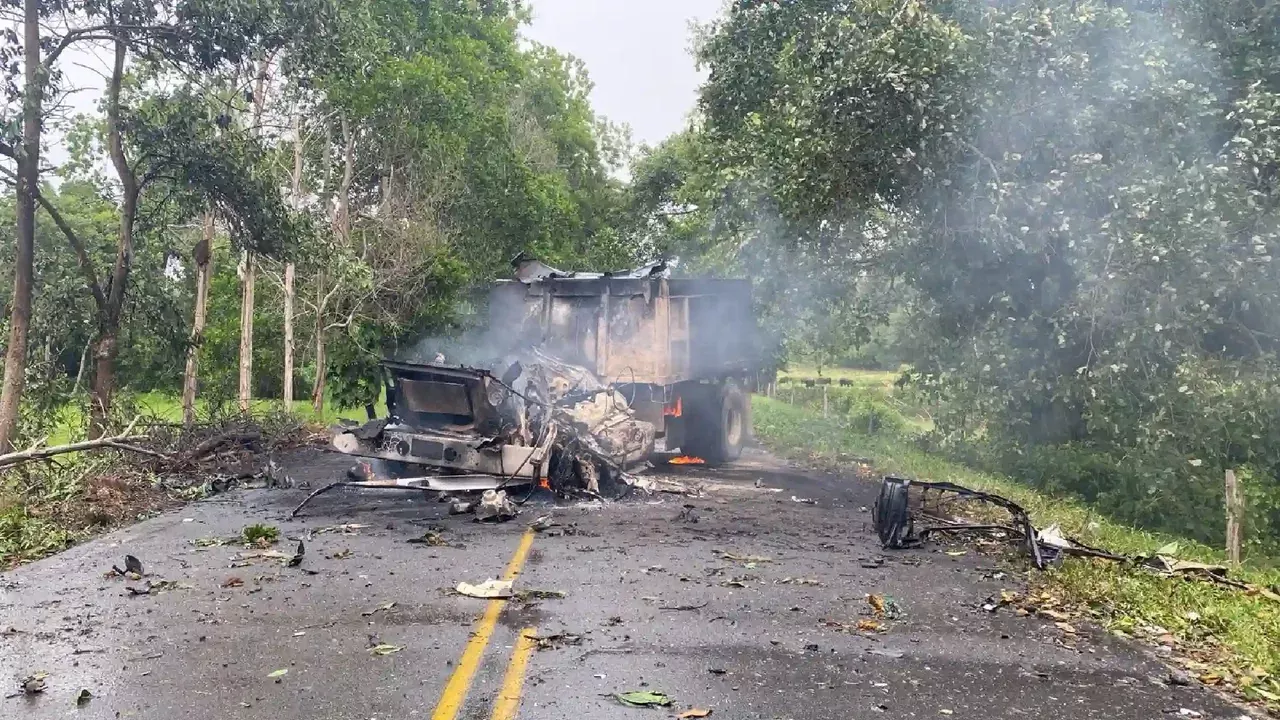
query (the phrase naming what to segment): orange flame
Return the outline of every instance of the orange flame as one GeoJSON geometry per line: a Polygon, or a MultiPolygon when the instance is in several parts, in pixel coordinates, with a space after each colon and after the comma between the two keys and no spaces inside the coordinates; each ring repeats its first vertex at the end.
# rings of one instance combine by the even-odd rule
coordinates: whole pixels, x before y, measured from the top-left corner
{"type": "Polygon", "coordinates": [[[668,464],[679,465],[704,464],[706,461],[702,458],[690,456],[680,456],[668,460],[668,464]]]}
{"type": "Polygon", "coordinates": [[[668,405],[664,405],[663,412],[663,416],[676,417],[682,417],[682,398],[677,395],[674,406],[668,405]]]}

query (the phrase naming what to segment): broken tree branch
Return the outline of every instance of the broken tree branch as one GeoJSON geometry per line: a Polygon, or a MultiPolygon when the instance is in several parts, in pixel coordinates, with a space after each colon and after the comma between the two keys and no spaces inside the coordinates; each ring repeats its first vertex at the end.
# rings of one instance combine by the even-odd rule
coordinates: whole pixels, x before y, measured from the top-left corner
{"type": "Polygon", "coordinates": [[[147,435],[130,435],[139,418],[135,418],[122,433],[114,436],[56,446],[42,448],[34,446],[26,450],[0,455],[0,469],[8,468],[28,462],[46,460],[59,455],[98,449],[109,448],[164,458],[162,454],[136,446],[134,443],[147,439],[147,435]]]}

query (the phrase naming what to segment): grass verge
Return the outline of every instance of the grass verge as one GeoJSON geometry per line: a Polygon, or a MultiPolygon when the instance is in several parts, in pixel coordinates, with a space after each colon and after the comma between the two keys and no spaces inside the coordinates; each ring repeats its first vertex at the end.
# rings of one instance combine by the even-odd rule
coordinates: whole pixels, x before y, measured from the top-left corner
{"type": "MultiPolygon", "coordinates": [[[[1038,588],[1061,594],[1065,600],[1117,634],[1158,641],[1163,653],[1201,682],[1234,692],[1246,699],[1280,710],[1280,602],[1198,581],[1168,578],[1106,561],[1069,559],[1061,567],[1030,577],[1038,588]]],[[[867,463],[880,472],[931,480],[944,480],[1004,496],[1022,505],[1040,527],[1057,522],[1066,534],[1124,555],[1148,553],[1176,541],[1180,559],[1214,563],[1223,562],[1223,553],[1188,540],[1146,532],[1112,522],[1092,508],[1072,500],[1044,495],[1006,477],[980,472],[922,451],[916,443],[916,430],[909,424],[885,423],[878,432],[866,432],[867,423],[834,412],[824,419],[811,405],[788,405],[786,390],[779,389],[780,399],[753,397],[754,426],[758,439],[778,455],[830,470],[847,471],[852,463],[867,463]]],[[[1280,570],[1244,567],[1236,577],[1268,588],[1280,583],[1280,570]]]]}

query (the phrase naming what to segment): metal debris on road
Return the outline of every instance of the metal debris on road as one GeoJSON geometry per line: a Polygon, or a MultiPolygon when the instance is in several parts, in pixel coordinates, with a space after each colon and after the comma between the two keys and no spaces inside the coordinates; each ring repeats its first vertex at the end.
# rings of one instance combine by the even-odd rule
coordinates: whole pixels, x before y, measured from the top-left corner
{"type": "Polygon", "coordinates": [[[81,688],[77,693],[75,697],[75,704],[78,706],[83,706],[89,702],[93,697],[92,692],[86,688],[81,688]]]}
{"type": "Polygon", "coordinates": [[[1096,548],[1064,535],[1057,523],[1039,531],[1032,523],[1027,512],[1017,503],[995,494],[974,490],[949,482],[930,482],[885,476],[873,510],[873,525],[885,549],[900,549],[918,547],[933,533],[991,532],[1010,538],[1020,538],[1036,567],[1041,570],[1065,556],[1098,558],[1132,565],[1166,576],[1180,575],[1225,586],[1280,603],[1280,591],[1230,578],[1226,566],[1179,560],[1171,556],[1179,550],[1177,543],[1167,544],[1150,555],[1123,555],[1096,548]],[[1011,517],[1008,523],[971,523],[943,515],[940,506],[948,498],[981,502],[1005,509],[1011,517]],[[935,504],[930,505],[931,494],[935,504]]]}
{"type": "Polygon", "coordinates": [[[305,543],[300,539],[299,541],[294,554],[285,563],[287,567],[298,567],[302,562],[305,555],[305,543]]]}
{"type": "Polygon", "coordinates": [[[541,532],[557,526],[557,524],[551,515],[545,515],[538,518],[528,525],[529,528],[537,532],[541,532]]]}
{"type": "Polygon", "coordinates": [[[504,490],[485,490],[475,509],[476,521],[481,522],[485,521],[504,522],[517,516],[519,511],[504,490]]]}

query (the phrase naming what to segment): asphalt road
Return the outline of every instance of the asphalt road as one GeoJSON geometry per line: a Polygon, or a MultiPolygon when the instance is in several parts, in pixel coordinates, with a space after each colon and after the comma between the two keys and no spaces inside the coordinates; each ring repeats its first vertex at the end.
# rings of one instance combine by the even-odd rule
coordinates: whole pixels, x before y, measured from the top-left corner
{"type": "MultiPolygon", "coordinates": [[[[1019,584],[1019,564],[974,550],[957,557],[938,547],[883,554],[869,526],[874,483],[804,472],[753,451],[732,469],[682,468],[677,474],[706,483],[706,495],[695,499],[665,495],[606,505],[526,506],[520,519],[500,525],[476,524],[418,496],[336,492],[319,499],[296,521],[287,515],[306,490],[258,490],[233,492],[153,519],[0,576],[0,686],[7,695],[31,672],[48,672],[44,693],[0,699],[0,718],[100,718],[329,720],[641,718],[673,716],[692,708],[713,710],[715,718],[846,720],[853,718],[1151,718],[1174,717],[1239,718],[1243,712],[1202,689],[1165,685],[1166,670],[1139,649],[1083,625],[1071,636],[1047,620],[981,611],[985,598],[1019,584]],[[309,536],[299,568],[233,545],[196,547],[195,540],[231,536],[251,523],[275,524],[288,539],[309,536]],[[451,592],[457,583],[482,581],[512,575],[516,590],[560,590],[566,597],[487,602],[451,592]],[[868,593],[891,597],[902,611],[877,634],[844,631],[823,621],[852,625],[869,614],[868,593]],[[674,702],[666,710],[625,707],[611,696],[626,691],[662,691],[674,702]],[[141,582],[103,575],[128,552],[142,560],[147,575],[141,582]],[[525,525],[549,511],[560,526],[535,535],[525,525]],[[410,544],[434,526],[449,546],[410,544]],[[582,637],[576,644],[522,640],[565,633],[582,637]],[[76,695],[84,687],[93,697],[77,708],[76,695]],[[345,533],[333,527],[352,523],[365,526],[345,533]],[[129,593],[150,583],[151,595],[129,593]]],[[[321,483],[347,465],[339,459],[302,458],[292,469],[295,479],[321,483]]],[[[283,538],[275,549],[288,556],[297,542],[283,538]]]]}

